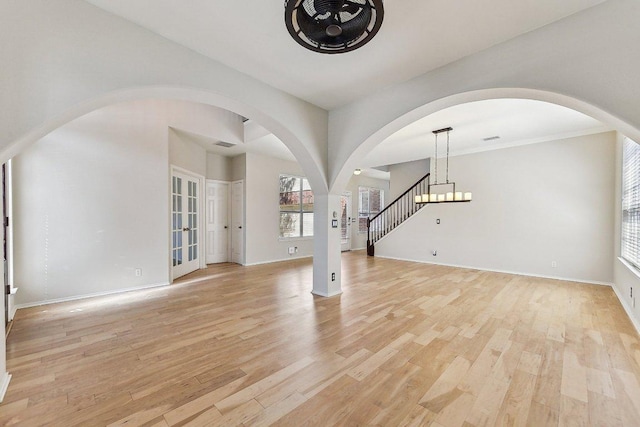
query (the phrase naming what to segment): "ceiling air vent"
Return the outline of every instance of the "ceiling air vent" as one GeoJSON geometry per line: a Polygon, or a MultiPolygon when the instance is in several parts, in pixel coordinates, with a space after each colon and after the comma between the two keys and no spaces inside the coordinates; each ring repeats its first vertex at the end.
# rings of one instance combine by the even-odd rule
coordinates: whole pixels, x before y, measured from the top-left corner
{"type": "Polygon", "coordinates": [[[235,144],[227,142],[221,141],[218,142],[213,145],[224,147],[224,148],[228,148],[234,146],[235,144]]]}
{"type": "Polygon", "coordinates": [[[486,142],[492,141],[500,139],[500,136],[490,136],[492,137],[483,138],[483,141],[486,142]]]}

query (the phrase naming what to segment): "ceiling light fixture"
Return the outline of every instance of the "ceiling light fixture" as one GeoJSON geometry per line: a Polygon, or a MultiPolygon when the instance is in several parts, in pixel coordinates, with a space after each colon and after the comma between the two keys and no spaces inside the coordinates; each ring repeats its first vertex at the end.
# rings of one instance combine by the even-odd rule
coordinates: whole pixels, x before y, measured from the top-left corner
{"type": "Polygon", "coordinates": [[[384,15],[383,0],[285,0],[285,23],[290,34],[297,43],[312,51],[329,54],[344,53],[354,50],[366,44],[374,37],[381,27],[384,15]]]}
{"type": "Polygon", "coordinates": [[[449,134],[453,129],[449,127],[442,129],[434,130],[433,133],[435,136],[435,154],[434,158],[435,178],[435,183],[431,184],[429,179],[427,186],[427,193],[425,194],[415,196],[415,204],[440,203],[470,202],[472,199],[472,192],[457,192],[455,182],[449,181],[449,145],[450,141],[449,134]],[[445,182],[439,182],[438,175],[438,134],[446,132],[447,137],[446,160],[446,177],[445,182]],[[450,186],[452,191],[444,193],[436,193],[432,187],[436,187],[437,186],[450,186]]]}
{"type": "Polygon", "coordinates": [[[356,169],[355,169],[353,173],[355,174],[353,175],[357,175],[356,176],[361,174],[362,172],[362,170],[358,168],[356,169]]]}

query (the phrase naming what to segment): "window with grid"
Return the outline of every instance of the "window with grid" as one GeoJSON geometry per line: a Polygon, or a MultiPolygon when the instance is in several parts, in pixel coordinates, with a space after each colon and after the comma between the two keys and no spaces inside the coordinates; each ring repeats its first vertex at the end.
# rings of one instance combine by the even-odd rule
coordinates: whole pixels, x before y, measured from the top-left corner
{"type": "Polygon", "coordinates": [[[363,187],[359,187],[358,229],[360,233],[367,233],[367,219],[373,217],[383,210],[384,206],[384,190],[377,188],[363,187]]]}
{"type": "Polygon", "coordinates": [[[640,145],[628,138],[624,140],[623,153],[622,202],[621,253],[623,258],[640,270],[640,145]]]}
{"type": "Polygon", "coordinates": [[[280,238],[307,237],[313,236],[313,230],[314,216],[313,212],[314,204],[314,196],[307,178],[288,175],[280,175],[280,182],[279,203],[280,215],[279,234],[280,238]]]}

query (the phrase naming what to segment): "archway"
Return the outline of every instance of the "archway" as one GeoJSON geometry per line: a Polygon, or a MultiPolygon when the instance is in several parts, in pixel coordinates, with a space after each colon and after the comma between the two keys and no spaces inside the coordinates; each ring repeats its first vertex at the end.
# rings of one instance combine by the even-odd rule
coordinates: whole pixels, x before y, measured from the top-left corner
{"type": "Polygon", "coordinates": [[[321,194],[326,192],[327,188],[325,173],[321,165],[302,141],[300,137],[290,130],[286,123],[282,123],[272,115],[255,106],[249,105],[209,91],[191,88],[158,86],[152,87],[134,88],[112,92],[84,102],[74,106],[53,117],[30,131],[15,141],[0,153],[0,162],[4,162],[18,154],[27,147],[54,130],[88,113],[110,105],[122,102],[147,99],[163,99],[195,102],[218,107],[255,120],[279,138],[292,153],[300,164],[315,191],[321,194]]]}
{"type": "Polygon", "coordinates": [[[640,130],[611,114],[586,102],[562,94],[540,90],[521,88],[496,88],[459,93],[429,102],[415,109],[409,110],[390,122],[380,127],[374,132],[365,138],[347,158],[335,178],[330,184],[330,193],[340,192],[346,185],[352,173],[353,169],[357,167],[357,162],[371,150],[391,135],[411,123],[419,119],[441,110],[457,105],[477,101],[504,98],[513,98],[543,101],[566,107],[588,115],[623,133],[636,141],[640,140],[640,130]]]}

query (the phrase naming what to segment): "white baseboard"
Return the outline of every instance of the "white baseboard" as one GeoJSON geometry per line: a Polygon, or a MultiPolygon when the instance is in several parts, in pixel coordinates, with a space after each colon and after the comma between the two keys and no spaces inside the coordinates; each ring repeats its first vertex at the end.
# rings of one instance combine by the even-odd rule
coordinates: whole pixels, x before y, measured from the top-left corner
{"type": "Polygon", "coordinates": [[[634,312],[627,302],[620,293],[620,292],[614,284],[612,287],[617,297],[624,309],[639,335],[640,335],[640,321],[634,316],[634,312]]]}
{"type": "Polygon", "coordinates": [[[9,384],[11,379],[11,374],[5,373],[3,380],[2,378],[2,383],[0,383],[0,402],[2,402],[8,389],[9,384]]]}
{"type": "Polygon", "coordinates": [[[46,305],[73,301],[90,298],[124,293],[166,286],[171,285],[167,281],[162,283],[149,285],[139,287],[122,289],[118,290],[102,292],[68,297],[54,299],[22,304],[16,305],[16,310],[20,309],[46,305]]]}
{"type": "Polygon", "coordinates": [[[409,259],[386,256],[375,254],[376,257],[402,261],[414,262],[423,264],[427,264],[451,267],[500,273],[532,277],[573,282],[596,285],[613,287],[611,283],[596,281],[555,276],[542,275],[534,273],[528,273],[479,267],[475,266],[470,266],[433,262],[429,262],[422,260],[409,259]]]}
{"type": "Polygon", "coordinates": [[[337,296],[342,294],[342,291],[341,291],[334,293],[328,293],[320,291],[315,291],[314,289],[311,293],[314,295],[320,296],[322,297],[329,298],[337,296]]]}
{"type": "Polygon", "coordinates": [[[254,266],[268,264],[282,262],[293,260],[297,260],[311,258],[314,256],[312,255],[303,255],[305,256],[289,257],[280,259],[264,261],[252,263],[250,263],[242,264],[245,266],[254,266]]]}

